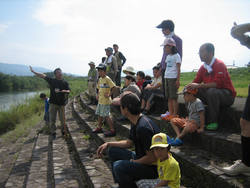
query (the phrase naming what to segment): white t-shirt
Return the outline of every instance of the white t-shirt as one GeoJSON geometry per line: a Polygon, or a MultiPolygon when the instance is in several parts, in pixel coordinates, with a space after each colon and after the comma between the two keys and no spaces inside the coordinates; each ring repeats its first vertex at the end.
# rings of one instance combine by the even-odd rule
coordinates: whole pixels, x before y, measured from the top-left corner
{"type": "Polygon", "coordinates": [[[166,69],[164,78],[177,78],[177,63],[180,63],[181,65],[181,59],[179,54],[177,53],[173,55],[171,55],[169,54],[166,58],[165,63],[166,61],[167,66],[166,64],[166,69]]]}

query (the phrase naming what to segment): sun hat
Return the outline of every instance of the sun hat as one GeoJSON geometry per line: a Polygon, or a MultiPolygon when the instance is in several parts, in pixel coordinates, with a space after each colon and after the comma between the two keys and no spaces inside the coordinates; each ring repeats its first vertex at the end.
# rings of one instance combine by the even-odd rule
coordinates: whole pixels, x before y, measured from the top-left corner
{"type": "Polygon", "coordinates": [[[108,47],[104,50],[107,51],[107,50],[110,51],[112,54],[113,52],[113,48],[109,47],[108,47]]]}
{"type": "Polygon", "coordinates": [[[174,39],[170,38],[166,38],[163,44],[159,46],[166,46],[167,45],[176,46],[176,41],[175,43],[174,39]]]}
{"type": "Polygon", "coordinates": [[[190,93],[191,93],[196,95],[198,91],[198,89],[190,90],[189,90],[185,88],[180,92],[177,92],[178,96],[179,94],[190,93]]]}
{"type": "Polygon", "coordinates": [[[91,65],[95,65],[95,63],[91,61],[89,61],[91,62],[87,64],[91,65]]]}
{"type": "Polygon", "coordinates": [[[157,133],[159,134],[155,134],[152,138],[152,140],[151,144],[152,142],[150,149],[154,148],[155,147],[169,147],[167,146],[171,145],[171,141],[169,136],[167,134],[163,133],[157,133]]]}
{"type": "Polygon", "coordinates": [[[98,69],[102,69],[106,71],[107,68],[106,65],[107,64],[101,63],[95,68],[98,69]]]}
{"type": "Polygon", "coordinates": [[[123,70],[123,74],[124,73],[127,71],[132,73],[135,74],[134,69],[133,67],[129,66],[127,66],[127,68],[123,70]]]}

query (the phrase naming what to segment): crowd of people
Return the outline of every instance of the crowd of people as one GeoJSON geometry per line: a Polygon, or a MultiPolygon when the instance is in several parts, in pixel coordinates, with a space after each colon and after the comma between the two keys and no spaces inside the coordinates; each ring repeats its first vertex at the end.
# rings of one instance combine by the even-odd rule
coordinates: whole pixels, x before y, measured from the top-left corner
{"type": "MultiPolygon", "coordinates": [[[[178,162],[174,159],[170,152],[171,146],[178,146],[184,143],[183,137],[188,134],[193,132],[202,133],[205,128],[209,130],[214,130],[218,129],[218,118],[219,108],[224,107],[230,107],[234,102],[236,93],[226,66],[224,62],[214,57],[215,53],[215,46],[211,43],[206,43],[201,45],[198,53],[203,64],[200,68],[192,83],[187,84],[181,92],[177,92],[180,86],[180,76],[182,60],[182,39],[174,33],[175,26],[173,20],[164,20],[155,28],[160,28],[165,38],[163,45],[163,54],[160,62],[151,67],[154,76],[153,80],[141,70],[136,73],[133,67],[129,66],[122,71],[126,75],[124,79],[124,86],[121,86],[121,72],[126,60],[125,56],[118,50],[119,46],[114,43],[113,48],[109,47],[105,48],[106,56],[102,58],[102,62],[97,67],[93,61],[89,63],[90,69],[88,73],[88,91],[91,99],[88,105],[98,105],[95,112],[98,117],[98,127],[91,133],[102,133],[108,137],[117,135],[110,114],[110,104],[114,105],[120,112],[122,116],[131,122],[131,129],[127,140],[114,142],[106,142],[97,149],[97,156],[102,157],[104,152],[108,149],[108,153],[111,163],[114,180],[118,187],[180,187],[180,170],[178,162]],[[168,135],[160,132],[156,124],[146,116],[150,112],[150,108],[154,103],[155,98],[168,102],[168,111],[161,114],[161,119],[169,122],[176,133],[176,138],[170,139],[168,135]],[[179,117],[178,112],[178,95],[183,94],[188,113],[188,117],[179,117]],[[104,132],[102,128],[103,117],[106,118],[110,127],[109,131],[104,132]],[[207,122],[205,122],[205,109],[203,104],[206,104],[208,112],[207,122]],[[129,150],[133,145],[135,150],[134,152],[129,150]]],[[[240,123],[242,131],[241,133],[242,149],[242,160],[238,160],[233,166],[223,168],[224,172],[230,175],[236,175],[240,173],[246,175],[250,176],[250,151],[248,148],[250,144],[250,94],[248,96],[240,123]]],[[[50,107],[49,113],[50,119],[50,129],[51,133],[55,138],[55,122],[56,112],[59,111],[60,121],[62,112],[60,96],[71,91],[67,81],[62,79],[62,73],[60,69],[56,69],[54,73],[56,78],[51,78],[41,73],[36,72],[30,67],[31,71],[38,76],[45,79],[50,85],[50,90],[51,94],[49,99],[50,107]]],[[[238,40],[250,49],[250,37],[244,34],[240,35],[234,31],[236,25],[232,28],[231,35],[238,40]]],[[[47,97],[43,95],[41,97],[47,104],[48,100],[47,97]]],[[[47,122],[48,111],[46,111],[44,118],[47,122]]],[[[64,135],[64,129],[60,130],[64,135]]]]}

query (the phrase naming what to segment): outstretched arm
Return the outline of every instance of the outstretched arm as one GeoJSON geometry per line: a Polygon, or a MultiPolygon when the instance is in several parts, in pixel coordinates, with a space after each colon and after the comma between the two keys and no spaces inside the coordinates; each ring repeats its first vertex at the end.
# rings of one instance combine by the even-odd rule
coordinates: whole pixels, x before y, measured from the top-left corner
{"type": "Polygon", "coordinates": [[[36,75],[42,78],[45,78],[47,76],[45,74],[36,72],[36,70],[35,72],[31,66],[30,67],[30,71],[36,75]]]}

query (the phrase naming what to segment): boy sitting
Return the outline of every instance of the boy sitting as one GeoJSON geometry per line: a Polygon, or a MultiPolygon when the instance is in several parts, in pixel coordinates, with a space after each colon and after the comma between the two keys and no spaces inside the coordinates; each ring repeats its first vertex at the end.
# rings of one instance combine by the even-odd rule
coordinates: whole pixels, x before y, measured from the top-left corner
{"type": "Polygon", "coordinates": [[[160,67],[158,66],[154,66],[153,69],[153,74],[155,78],[155,79],[152,83],[147,85],[142,92],[142,94],[141,95],[142,97],[141,112],[142,110],[144,114],[148,114],[153,102],[155,96],[156,97],[157,97],[163,100],[164,100],[164,97],[162,89],[162,81],[160,67]]]}
{"type": "Polygon", "coordinates": [[[196,131],[200,133],[204,131],[204,106],[200,99],[199,100],[196,96],[198,91],[197,89],[193,90],[189,90],[185,88],[184,88],[182,92],[178,92],[177,94],[184,94],[184,99],[187,104],[188,102],[188,105],[187,105],[189,117],[185,118],[187,119],[181,118],[172,118],[170,122],[177,135],[176,140],[172,139],[171,141],[171,145],[176,146],[183,144],[185,142],[181,139],[189,133],[192,133],[196,131]],[[179,128],[183,128],[183,130],[181,133],[179,128]]]}
{"type": "Polygon", "coordinates": [[[155,187],[159,187],[176,188],[180,187],[180,176],[181,178],[179,164],[172,156],[170,152],[171,146],[171,141],[169,137],[164,133],[157,133],[159,134],[155,134],[152,138],[152,144],[150,148],[151,150],[153,147],[154,154],[158,160],[157,161],[158,176],[160,176],[156,179],[142,179],[138,181],[136,181],[138,188],[155,187]]]}

